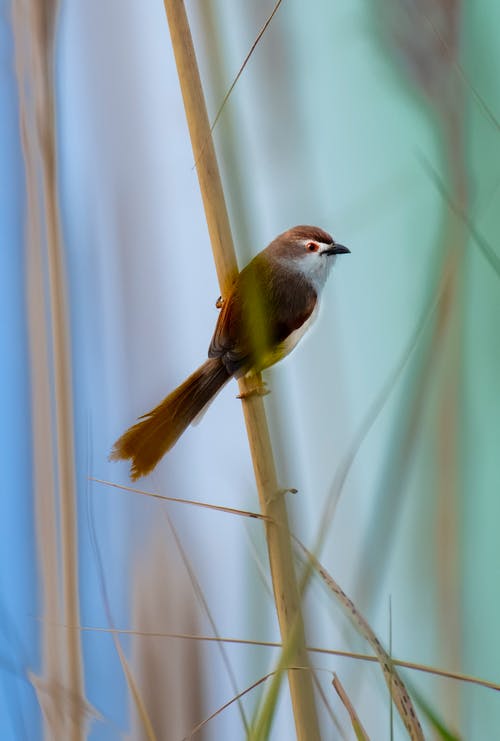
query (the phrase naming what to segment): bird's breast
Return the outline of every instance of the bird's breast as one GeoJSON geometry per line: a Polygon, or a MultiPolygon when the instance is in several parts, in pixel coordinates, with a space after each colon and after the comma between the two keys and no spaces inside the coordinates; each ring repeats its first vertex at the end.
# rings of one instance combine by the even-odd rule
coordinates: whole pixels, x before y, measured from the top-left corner
{"type": "Polygon", "coordinates": [[[316,319],[318,312],[318,302],[315,307],[307,319],[303,322],[301,326],[294,330],[283,340],[267,351],[264,357],[260,358],[260,363],[261,369],[267,368],[278,362],[289,354],[296,346],[300,340],[316,319]]]}

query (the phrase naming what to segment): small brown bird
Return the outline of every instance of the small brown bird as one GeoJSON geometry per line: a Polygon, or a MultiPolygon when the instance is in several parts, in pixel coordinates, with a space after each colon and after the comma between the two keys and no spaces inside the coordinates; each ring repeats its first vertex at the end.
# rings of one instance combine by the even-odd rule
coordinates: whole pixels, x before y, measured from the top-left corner
{"type": "Polygon", "coordinates": [[[258,372],[276,363],[292,350],[311,324],[317,313],[319,296],[337,255],[351,252],[345,246],[336,243],[328,233],[315,226],[297,226],[280,235],[252,260],[238,275],[228,296],[217,302],[220,312],[206,361],[155,408],[143,416],[116,441],[111,454],[112,460],[131,459],[131,480],[148,474],[188,427],[200,414],[230,378],[258,372]]]}

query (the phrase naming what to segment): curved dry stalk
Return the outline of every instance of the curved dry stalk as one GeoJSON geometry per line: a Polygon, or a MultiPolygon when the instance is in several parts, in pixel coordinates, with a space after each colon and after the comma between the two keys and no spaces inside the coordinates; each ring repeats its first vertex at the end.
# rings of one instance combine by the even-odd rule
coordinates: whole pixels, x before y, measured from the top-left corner
{"type": "MultiPolygon", "coordinates": [[[[258,375],[252,382],[241,378],[239,382],[247,431],[262,514],[272,519],[266,522],[266,534],[276,607],[283,643],[290,646],[290,664],[308,667],[308,661],[299,592],[294,568],[287,513],[284,498],[279,489],[268,427],[262,398],[248,393],[261,381],[258,375]]],[[[227,295],[237,273],[237,265],[228,216],[192,39],[184,3],[180,0],[164,0],[189,130],[213,253],[222,296],[227,295]]],[[[320,738],[312,679],[308,671],[289,671],[288,676],[297,736],[300,740],[314,741],[320,738]]]]}
{"type": "Polygon", "coordinates": [[[374,651],[381,668],[392,699],[407,730],[412,741],[425,741],[422,729],[409,694],[395,667],[393,659],[384,648],[371,627],[358,610],[352,601],[345,593],[329,573],[316,558],[298,539],[294,538],[296,543],[308,561],[321,577],[327,586],[335,595],[347,616],[357,631],[370,645],[374,651]]]}
{"type": "Polygon", "coordinates": [[[173,497],[156,493],[96,478],[90,476],[88,480],[128,492],[135,493],[162,501],[184,504],[217,511],[253,519],[270,520],[270,517],[254,512],[229,507],[221,505],[216,505],[204,502],[173,497]]]}
{"type": "Polygon", "coordinates": [[[244,696],[262,684],[275,674],[275,672],[270,672],[262,677],[258,680],[250,685],[242,691],[221,706],[215,711],[193,728],[188,736],[187,736],[181,741],[188,741],[208,723],[229,707],[235,702],[239,702],[244,696]]]}

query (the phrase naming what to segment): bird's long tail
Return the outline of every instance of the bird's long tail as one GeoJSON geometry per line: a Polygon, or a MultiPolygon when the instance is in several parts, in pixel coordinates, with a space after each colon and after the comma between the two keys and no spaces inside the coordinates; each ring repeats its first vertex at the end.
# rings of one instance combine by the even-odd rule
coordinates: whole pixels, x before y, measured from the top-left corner
{"type": "Polygon", "coordinates": [[[130,459],[131,463],[130,477],[133,481],[149,473],[159,461],[174,445],[185,430],[210,402],[230,377],[220,358],[209,359],[161,402],[158,406],[143,416],[116,441],[110,456],[111,460],[130,459]]]}

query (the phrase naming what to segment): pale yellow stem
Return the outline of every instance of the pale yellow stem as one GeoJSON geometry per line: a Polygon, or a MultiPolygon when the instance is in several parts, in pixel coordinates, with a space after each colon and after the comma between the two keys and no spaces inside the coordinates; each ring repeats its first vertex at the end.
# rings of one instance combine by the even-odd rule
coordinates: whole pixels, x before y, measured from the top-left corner
{"type": "MultiPolygon", "coordinates": [[[[280,494],[262,397],[255,395],[245,396],[255,383],[261,382],[258,377],[253,383],[243,378],[239,382],[247,431],[262,514],[270,518],[265,524],[272,579],[277,612],[283,643],[291,649],[288,665],[309,667],[299,593],[294,566],[284,494],[280,494]]],[[[237,273],[237,264],[223,191],[186,11],[182,0],[164,0],[183,99],[215,263],[222,295],[226,295],[237,273]]],[[[320,738],[311,672],[307,668],[302,671],[288,671],[288,677],[297,734],[299,741],[314,741],[320,738]]]]}

